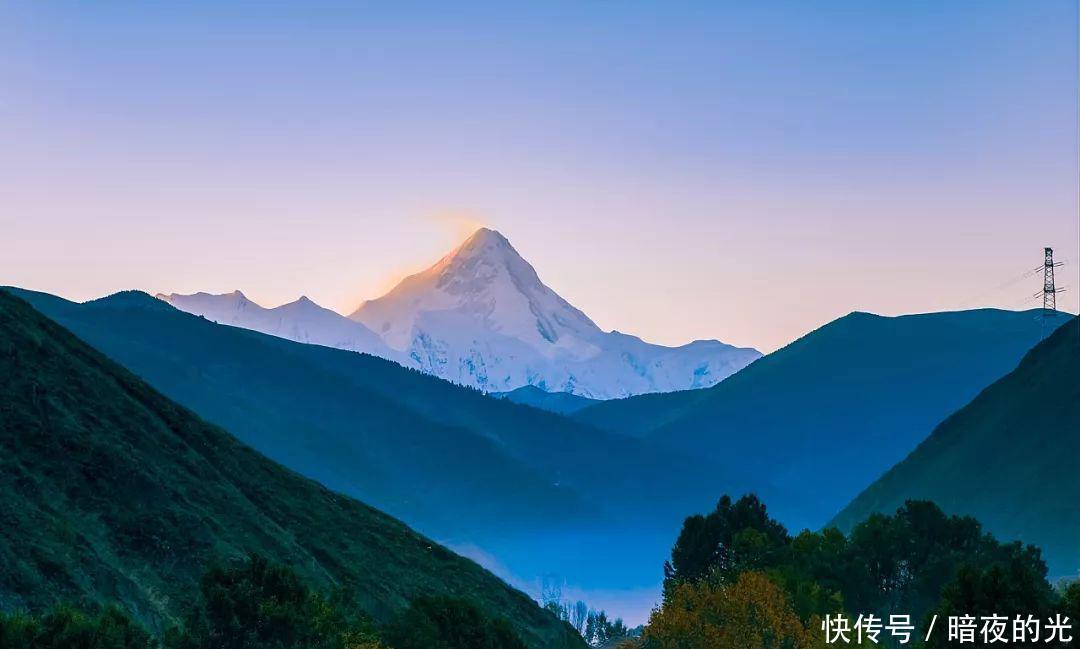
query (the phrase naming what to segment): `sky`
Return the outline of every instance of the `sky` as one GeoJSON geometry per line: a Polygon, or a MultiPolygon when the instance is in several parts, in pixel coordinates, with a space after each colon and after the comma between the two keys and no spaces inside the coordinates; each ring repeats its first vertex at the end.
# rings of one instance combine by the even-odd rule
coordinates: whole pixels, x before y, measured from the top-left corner
{"type": "Polygon", "coordinates": [[[1077,194],[1077,1],[1016,2],[644,2],[442,3],[131,1],[17,1],[0,4],[0,281],[82,300],[133,287],[154,292],[242,291],[268,307],[304,296],[345,313],[434,261],[480,225],[496,228],[534,265],[546,283],[602,325],[670,345],[707,337],[770,351],[851,310],[893,314],[979,307],[1032,308],[1041,278],[1023,273],[1041,264],[1044,246],[1056,248],[1063,308],[1077,312],[1080,224],[1077,194]]]}

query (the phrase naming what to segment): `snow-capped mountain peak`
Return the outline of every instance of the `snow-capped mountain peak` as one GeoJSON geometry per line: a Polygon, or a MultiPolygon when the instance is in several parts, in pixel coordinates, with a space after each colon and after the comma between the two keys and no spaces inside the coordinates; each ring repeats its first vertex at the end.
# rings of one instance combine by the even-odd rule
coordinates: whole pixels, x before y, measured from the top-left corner
{"type": "Polygon", "coordinates": [[[506,391],[529,385],[596,398],[612,398],[647,392],[708,387],[761,355],[754,350],[738,349],[712,340],[706,347],[695,343],[692,353],[650,344],[632,336],[602,331],[593,321],[542,282],[535,270],[501,233],[484,227],[426,270],[406,278],[384,296],[364,303],[349,317],[366,325],[394,349],[406,354],[419,368],[450,380],[490,391],[506,391]]]}
{"type": "Polygon", "coordinates": [[[602,332],[585,314],[572,306],[541,282],[534,268],[520,256],[507,239],[497,231],[485,228],[477,231],[463,243],[426,270],[406,278],[383,297],[365,302],[349,318],[363,323],[381,335],[392,348],[407,350],[413,341],[417,319],[427,313],[440,312],[443,316],[460,320],[462,325],[478,326],[486,331],[514,338],[549,356],[565,353],[580,357],[595,353],[589,338],[602,332]]]}
{"type": "Polygon", "coordinates": [[[173,306],[215,321],[298,341],[371,353],[449,380],[491,392],[506,392],[530,385],[552,392],[567,392],[600,400],[637,394],[709,387],[761,356],[756,350],[736,348],[714,340],[698,341],[677,348],[654,345],[628,334],[602,331],[593,321],[542,282],[535,269],[517,252],[508,239],[498,232],[484,227],[427,269],[405,278],[384,296],[364,302],[348,319],[305,298],[268,310],[247,299],[240,291],[222,295],[158,295],[173,306]]]}

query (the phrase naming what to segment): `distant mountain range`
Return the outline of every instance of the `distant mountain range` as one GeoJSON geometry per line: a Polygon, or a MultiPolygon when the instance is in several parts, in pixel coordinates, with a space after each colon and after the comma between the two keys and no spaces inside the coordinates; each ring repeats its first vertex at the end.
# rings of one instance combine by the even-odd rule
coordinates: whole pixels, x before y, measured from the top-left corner
{"type": "Polygon", "coordinates": [[[600,400],[646,393],[704,388],[715,384],[761,356],[757,350],[738,348],[713,340],[695,342],[679,347],[663,347],[620,332],[607,332],[541,282],[535,270],[500,233],[483,228],[427,270],[406,278],[383,297],[365,302],[347,318],[320,307],[305,298],[271,310],[258,306],[238,292],[228,294],[158,295],[173,306],[208,319],[298,341],[370,353],[485,392],[505,392],[532,385],[549,392],[564,392],[600,400]]]}
{"type": "Polygon", "coordinates": [[[285,340],[211,322],[177,310],[143,293],[127,292],[79,305],[45,294],[17,291],[18,295],[173,398],[275,460],[331,488],[349,494],[401,518],[429,534],[450,538],[465,530],[480,536],[488,529],[513,530],[544,520],[557,524],[596,513],[579,492],[555,485],[555,481],[506,451],[506,443],[488,431],[460,427],[451,414],[431,418],[407,404],[408,399],[432,399],[431,393],[439,388],[459,391],[463,398],[482,399],[480,395],[374,357],[285,340]]]}
{"type": "Polygon", "coordinates": [[[1022,356],[1048,332],[1039,312],[976,311],[888,317],[856,312],[832,322],[756,362],[734,376],[707,390],[640,396],[597,404],[573,414],[578,421],[637,437],[704,459],[719,471],[736,470],[751,475],[753,484],[773,488],[783,495],[767,502],[783,523],[795,529],[822,526],[855,495],[915,448],[938,423],[970,401],[980,390],[1016,367],[1022,356]]]}
{"type": "MultiPolygon", "coordinates": [[[[118,602],[157,631],[175,623],[197,595],[201,574],[211,561],[256,553],[287,565],[324,590],[341,587],[354,605],[378,621],[386,621],[416,597],[438,595],[470,598],[491,614],[507,618],[533,649],[585,647],[569,627],[480,567],[416,533],[398,521],[348,497],[329,490],[273,462],[173,402],[7,292],[0,290],[0,549],[0,610],[40,610],[61,604],[91,605],[118,602]]],[[[144,308],[150,297],[122,296],[106,307],[144,308]]],[[[174,310],[162,304],[158,314],[174,310]]]]}
{"type": "Polygon", "coordinates": [[[529,580],[557,572],[578,585],[613,586],[652,584],[659,576],[657,560],[670,548],[670,535],[687,513],[711,505],[719,493],[741,490],[749,481],[737,471],[721,472],[691,456],[578,423],[561,416],[492,397],[373,356],[295,342],[213,322],[181,311],[144,293],[126,292],[79,305],[47,294],[11,289],[49,316],[174,399],[285,466],[394,515],[420,531],[529,580]],[[613,534],[622,539],[617,550],[610,547],[613,534]]]}
{"type": "Polygon", "coordinates": [[[249,300],[239,290],[228,294],[214,295],[203,293],[188,295],[158,295],[157,297],[186,312],[202,316],[221,324],[235,326],[303,343],[319,345],[374,355],[408,365],[408,359],[385,345],[380,337],[363,325],[317,305],[305,296],[293,302],[273,308],[265,308],[249,300]]]}
{"type": "MultiPolygon", "coordinates": [[[[1035,312],[984,310],[887,318],[861,313],[848,315],[757,361],[714,387],[593,403],[577,394],[545,392],[531,385],[493,397],[377,357],[317,344],[303,344],[187,314],[143,293],[126,292],[79,305],[45,294],[11,289],[52,318],[177,401],[281,463],[336,490],[355,496],[511,575],[533,579],[553,572],[586,589],[652,588],[658,581],[657,562],[670,548],[671,534],[686,513],[710,506],[722,494],[755,491],[789,528],[819,527],[923,440],[933,427],[1015,366],[1027,351],[1051,331],[1035,312]]],[[[248,306],[241,308],[272,323],[262,308],[248,306]]],[[[371,340],[342,327],[356,345],[371,340]]],[[[297,307],[320,317],[318,308],[301,301],[297,307]]]]}
{"type": "Polygon", "coordinates": [[[587,407],[597,404],[600,401],[565,392],[548,392],[530,384],[509,392],[491,393],[492,397],[504,399],[523,405],[527,405],[544,410],[566,415],[572,414],[587,407]]]}
{"type": "MultiPolygon", "coordinates": [[[[1029,352],[1016,369],[988,387],[967,405],[946,419],[905,459],[872,484],[832,521],[845,531],[874,512],[890,512],[908,499],[931,499],[949,513],[973,515],[999,538],[1014,538],[1041,548],[1052,575],[1075,578],[1080,571],[1080,482],[1077,478],[1077,459],[1080,455],[1080,321],[1074,318],[1029,352]]],[[[1069,316],[1057,316],[1063,322],[1069,316]]]]}

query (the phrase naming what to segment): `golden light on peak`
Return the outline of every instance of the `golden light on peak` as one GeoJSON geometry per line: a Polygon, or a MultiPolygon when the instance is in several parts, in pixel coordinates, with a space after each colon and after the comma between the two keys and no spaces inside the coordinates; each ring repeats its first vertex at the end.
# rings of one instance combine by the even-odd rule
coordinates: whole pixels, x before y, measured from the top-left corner
{"type": "Polygon", "coordinates": [[[489,222],[476,211],[457,209],[447,209],[433,212],[429,215],[430,221],[446,228],[453,237],[456,243],[462,242],[482,227],[489,227],[489,222]]]}

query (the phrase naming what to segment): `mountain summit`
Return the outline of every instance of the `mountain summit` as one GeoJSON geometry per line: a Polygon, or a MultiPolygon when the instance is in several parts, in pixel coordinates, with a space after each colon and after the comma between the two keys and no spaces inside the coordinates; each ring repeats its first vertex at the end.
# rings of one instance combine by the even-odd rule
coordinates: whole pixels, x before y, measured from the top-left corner
{"type": "Polygon", "coordinates": [[[350,318],[381,334],[386,342],[396,349],[406,350],[413,340],[413,329],[428,313],[452,311],[457,316],[466,320],[460,324],[478,324],[488,331],[517,339],[550,357],[566,352],[576,357],[589,355],[597,351],[586,340],[602,332],[596,324],[542,283],[534,268],[524,260],[503,235],[491,229],[482,228],[428,269],[405,279],[383,297],[365,302],[350,318]]]}
{"type": "Polygon", "coordinates": [[[526,386],[600,399],[710,387],[761,356],[756,350],[736,348],[717,341],[698,341],[676,348],[649,344],[633,336],[602,330],[588,317],[543,283],[535,270],[500,232],[483,227],[428,269],[408,277],[382,297],[366,301],[348,318],[319,306],[307,298],[267,310],[237,291],[227,294],[157,295],[174,307],[219,322],[293,340],[373,354],[463,385],[489,392],[507,392],[526,386]]]}
{"type": "Polygon", "coordinates": [[[602,399],[711,386],[761,355],[753,349],[740,349],[715,341],[700,341],[677,349],[652,345],[631,336],[601,330],[592,320],[544,284],[531,266],[501,233],[483,227],[428,269],[406,278],[383,297],[365,302],[349,317],[379,334],[390,348],[406,355],[418,368],[449,380],[489,391],[509,391],[526,385],[602,399]]]}

